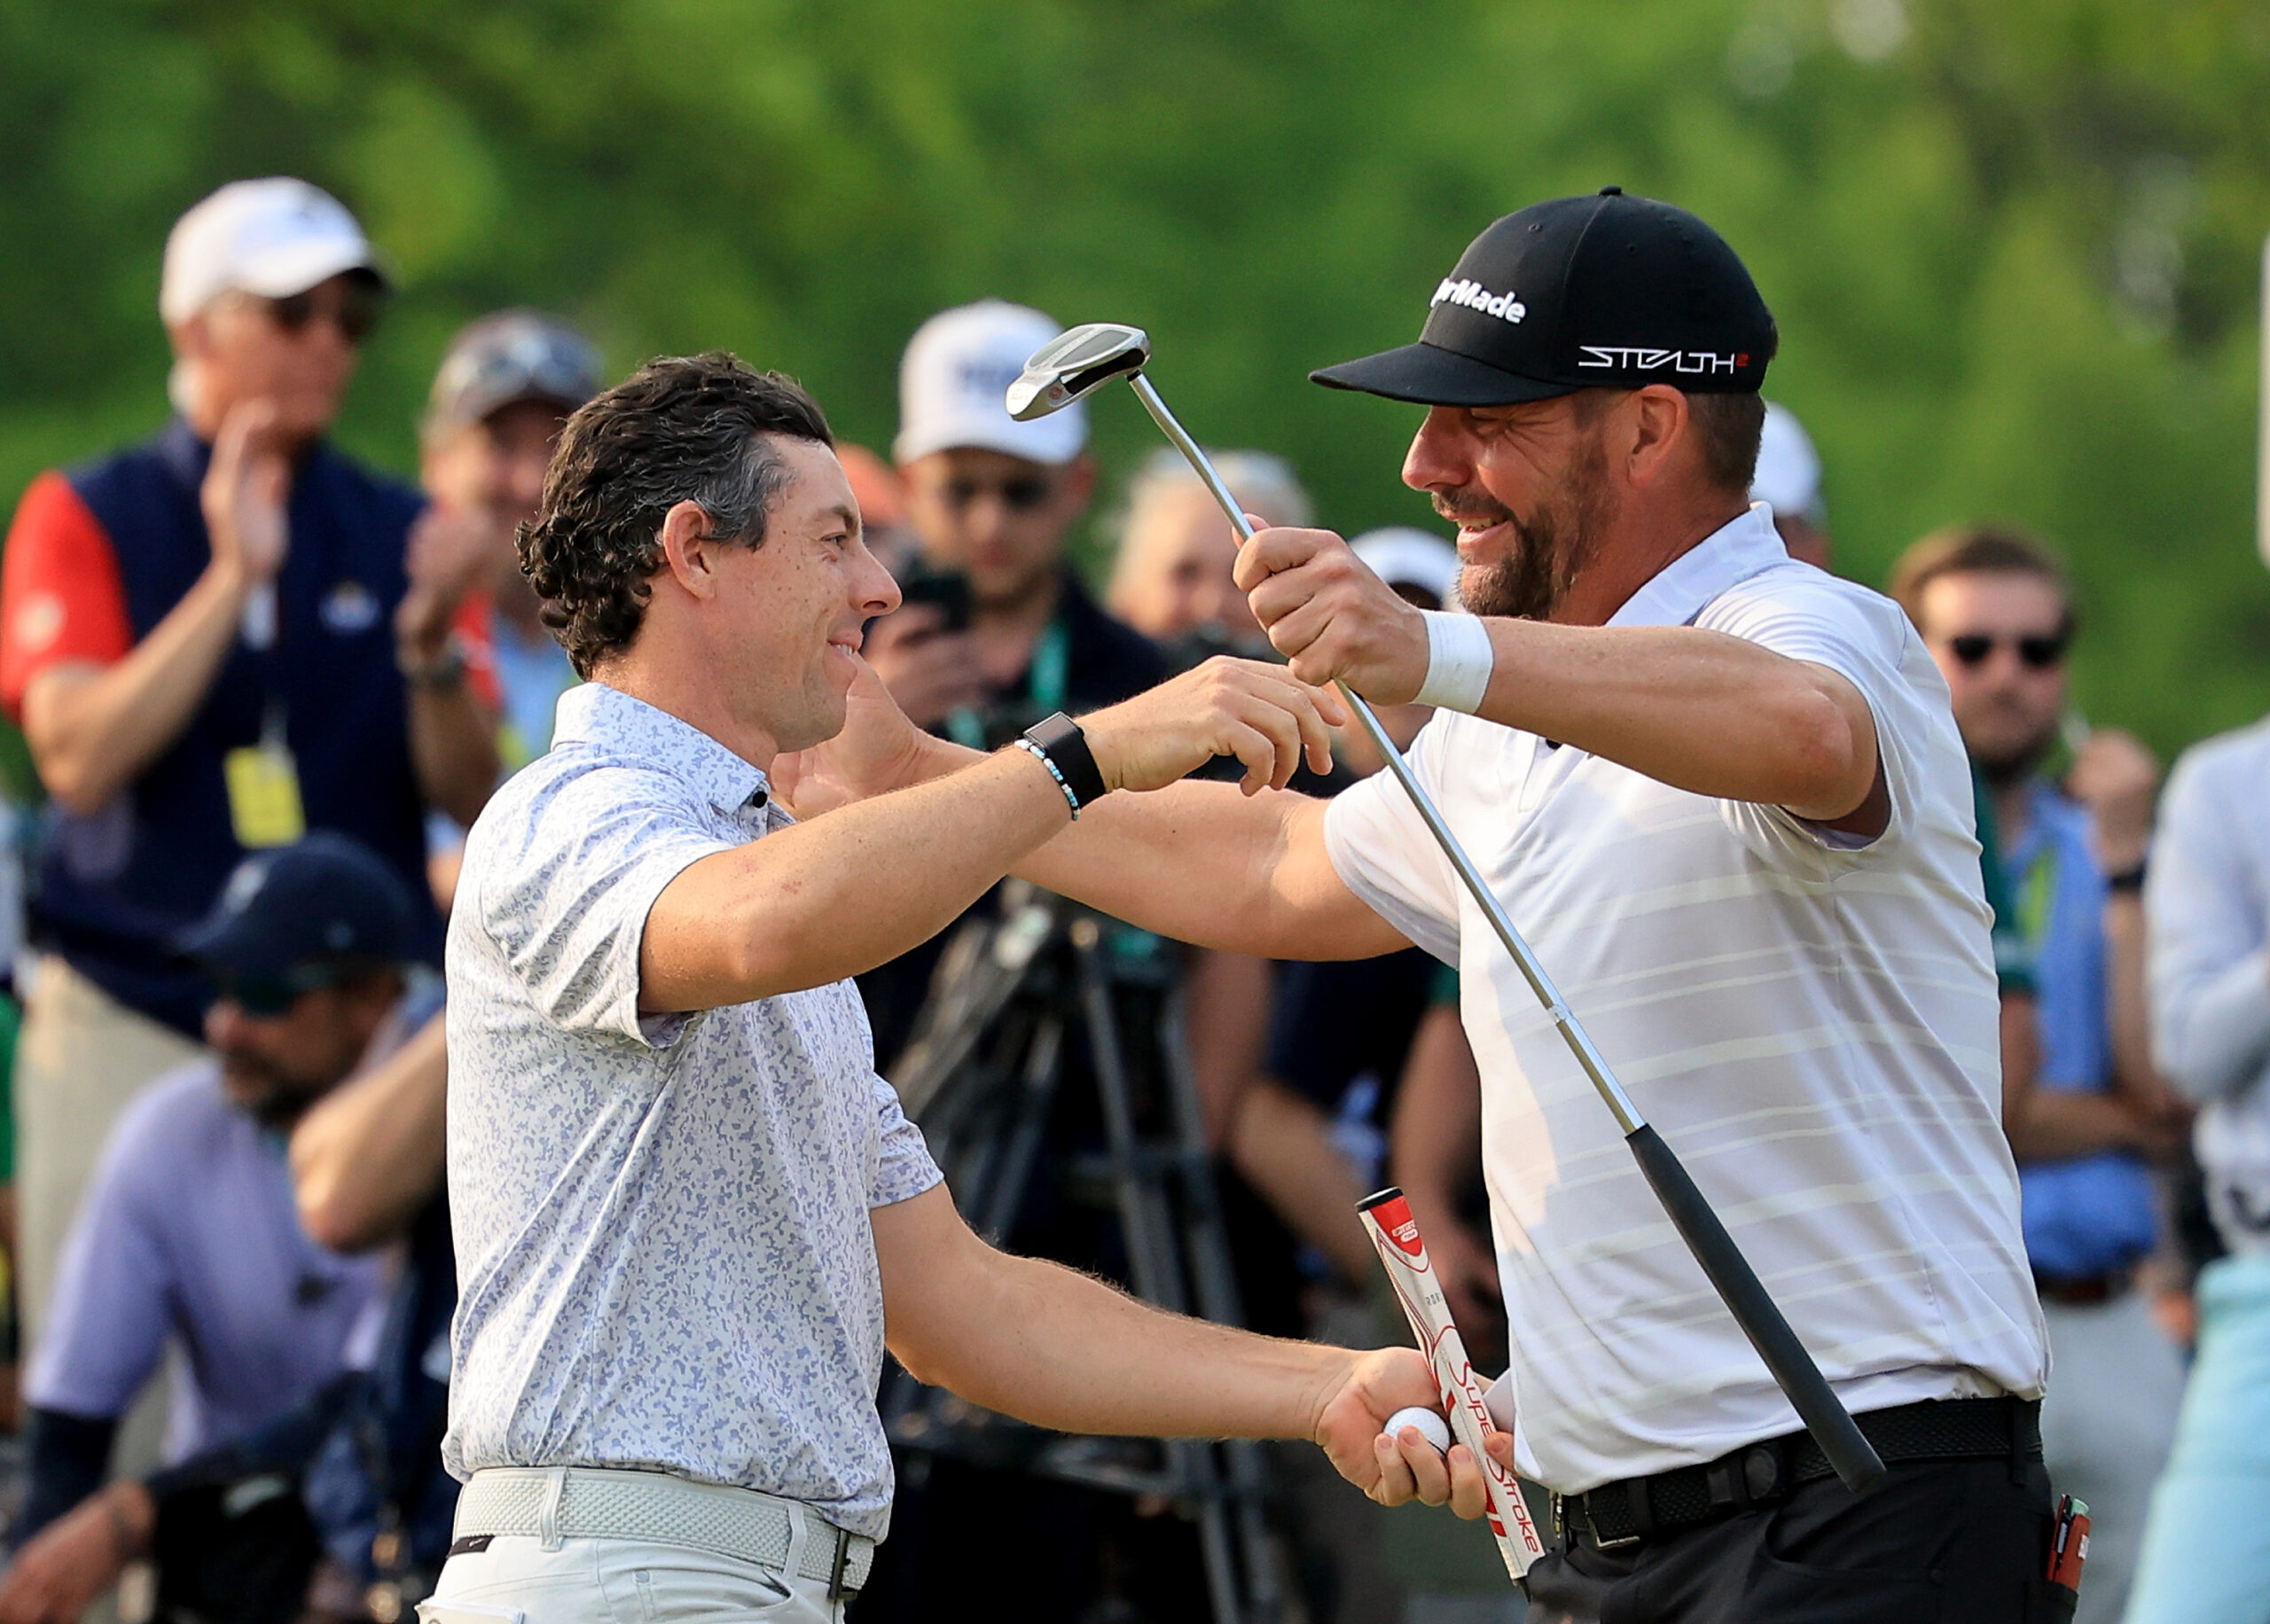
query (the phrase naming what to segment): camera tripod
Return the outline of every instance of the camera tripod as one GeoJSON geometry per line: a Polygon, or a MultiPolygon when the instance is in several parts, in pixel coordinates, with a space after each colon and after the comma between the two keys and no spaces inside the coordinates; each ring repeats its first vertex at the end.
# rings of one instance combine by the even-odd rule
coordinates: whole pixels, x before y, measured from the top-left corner
{"type": "MultiPolygon", "coordinates": [[[[1133,1292],[1155,1306],[1231,1325],[1241,1319],[1225,1231],[1182,1034],[1175,949],[1156,938],[1022,882],[1010,882],[997,917],[966,920],[941,960],[919,1024],[891,1079],[974,1230],[998,1245],[1024,1211],[1046,1130],[1065,1087],[1084,1057],[1101,1117],[1103,1150],[1075,1160],[1066,1182],[1077,1199],[1111,1213],[1133,1292]]],[[[1255,1441],[1136,1440],[1057,1434],[982,1410],[893,1368],[881,1393],[881,1417],[894,1445],[1120,1494],[1165,1497],[1196,1525],[1215,1624],[1278,1624],[1286,1612],[1285,1557],[1266,1515],[1272,1488],[1262,1448],[1255,1441]]]]}

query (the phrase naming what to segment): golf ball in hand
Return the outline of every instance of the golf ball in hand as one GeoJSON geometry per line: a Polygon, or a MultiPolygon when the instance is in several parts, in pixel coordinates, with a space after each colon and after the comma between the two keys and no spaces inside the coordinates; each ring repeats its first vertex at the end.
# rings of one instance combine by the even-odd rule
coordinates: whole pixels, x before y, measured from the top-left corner
{"type": "Polygon", "coordinates": [[[1439,1412],[1431,1409],[1414,1406],[1401,1409],[1389,1417],[1383,1429],[1385,1435],[1398,1439],[1403,1429],[1407,1426],[1416,1427],[1439,1452],[1446,1453],[1452,1442],[1452,1435],[1446,1421],[1439,1412]]]}

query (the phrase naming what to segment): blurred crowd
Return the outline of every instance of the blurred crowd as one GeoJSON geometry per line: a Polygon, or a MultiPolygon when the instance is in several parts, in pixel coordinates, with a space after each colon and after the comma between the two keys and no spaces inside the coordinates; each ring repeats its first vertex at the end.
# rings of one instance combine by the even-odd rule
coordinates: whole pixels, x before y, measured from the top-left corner
{"type": "MultiPolygon", "coordinates": [[[[455,1279],[442,1173],[446,1075],[439,949],[464,834],[495,785],[549,747],[555,702],[575,682],[515,552],[562,425],[609,378],[591,342],[554,316],[505,309],[464,328],[440,359],[422,423],[418,488],[356,464],[326,438],[390,287],[356,220],[320,190],[280,177],[229,185],[183,216],[165,246],[160,313],[175,350],[168,418],[153,440],[39,477],[21,496],[0,562],[0,700],[25,735],[39,783],[14,810],[22,906],[0,1035],[5,1259],[20,1378],[0,1384],[18,1471],[0,1624],[59,1623],[102,1609],[210,1620],[397,1619],[427,1590],[448,1548],[455,1486],[439,1466],[455,1279]]],[[[2003,1002],[2004,1114],[2055,1363],[2042,1425],[2052,1475],[2094,1516],[2083,1620],[2207,1619],[2183,1530],[2270,1498],[2270,1454],[2247,1417],[2269,1400],[2270,1163],[2270,730],[2198,745],[2159,794],[2159,765],[2134,738],[2086,723],[2067,695],[2086,621],[2053,545],[2008,525],[1973,525],[1922,538],[1885,583],[1939,665],[1971,761],[2003,1002]]],[[[1038,310],[991,300],[939,313],[910,338],[888,454],[838,448],[904,605],[866,629],[867,660],[918,725],[990,747],[1048,714],[1118,701],[1214,653],[1271,654],[1231,574],[1237,538],[1202,485],[1170,449],[1130,470],[1107,509],[1080,409],[1013,423],[1003,390],[1059,326],[1038,310]],[[1090,526],[1109,550],[1092,576],[1074,561],[1090,526]]],[[[1392,1337],[1355,1201],[1390,1182],[1407,1192],[1478,1364],[1503,1361],[1504,1335],[1480,1180],[1478,1083],[1452,973],[1414,949],[1379,960],[1295,965],[1194,951],[1179,963],[1178,1025],[1224,1201],[1245,1317],[1256,1330],[1345,1341],[1392,1337]]],[[[1033,1616],[1096,1620],[1202,1616],[1197,1544],[1173,1508],[959,1460],[903,1458],[894,1528],[854,1619],[912,1619],[999,1565],[979,1519],[1014,1516],[1034,1528],[1033,1616]]],[[[1381,1511],[1339,1484],[1285,1488],[1303,1616],[1322,1620],[1516,1617],[1487,1540],[1446,1519],[1381,1511]]],[[[1794,557],[1834,570],[1820,462],[1794,416],[1770,406],[1756,487],[1794,557]]],[[[1068,1105],[1048,1121],[1031,1190],[1001,1239],[1112,1273],[1113,1255],[1063,1245],[1092,1124],[1068,1105]]],[[[952,933],[862,978],[881,1074],[894,1075],[952,933]]],[[[1356,540],[1363,561],[1421,607],[1453,604],[1459,559],[1441,533],[1390,528],[1356,540]]],[[[1263,450],[1225,450],[1218,465],[1245,510],[1272,525],[1327,524],[1288,462],[1263,450]]],[[[1311,792],[1328,795],[1382,765],[1352,733],[1311,792]]],[[[1382,721],[1406,743],[1428,713],[1389,707],[1382,721]]],[[[2270,1550],[2251,1591],[2270,1610],[2270,1550]]]]}

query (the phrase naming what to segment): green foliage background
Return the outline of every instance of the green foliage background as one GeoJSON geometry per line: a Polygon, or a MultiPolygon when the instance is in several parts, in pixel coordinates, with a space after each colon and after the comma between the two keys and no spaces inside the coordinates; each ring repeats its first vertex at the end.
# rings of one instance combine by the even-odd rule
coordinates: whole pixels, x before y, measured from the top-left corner
{"type": "MultiPolygon", "coordinates": [[[[334,190],[362,215],[405,288],[354,390],[342,439],[384,465],[410,469],[414,413],[442,344],[458,321],[505,301],[551,305],[586,323],[614,362],[715,344],[801,375],[853,438],[888,444],[898,349],[932,309],[990,293],[1151,329],[1160,385],[1204,437],[1290,454],[1342,527],[1428,517],[1395,476],[1412,410],[1308,386],[1309,367],[1413,336],[1436,280],[1483,223],[1527,201],[1615,183],[1697,209],[1746,255],[1784,332],[1768,393],[1796,408],[1822,447],[1842,568],[1872,582],[1915,535],[1959,518],[2017,519],[2063,542],[2085,591],[2081,702],[2167,750],[2270,708],[2270,587],[2251,550],[2258,247],[2270,221],[2270,7],[2209,0],[1017,0],[982,6],[884,0],[0,0],[0,499],[43,467],[150,429],[160,413],[166,348],[153,314],[160,243],[178,211],[227,177],[295,171],[334,190]]],[[[1096,415],[1107,468],[1124,470],[1151,442],[1133,402],[1107,399],[1096,415]]]]}

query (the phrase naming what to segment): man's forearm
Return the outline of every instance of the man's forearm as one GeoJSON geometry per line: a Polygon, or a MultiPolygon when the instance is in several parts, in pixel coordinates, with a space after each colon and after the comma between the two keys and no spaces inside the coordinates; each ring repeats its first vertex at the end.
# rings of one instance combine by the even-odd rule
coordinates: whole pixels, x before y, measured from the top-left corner
{"type": "Polygon", "coordinates": [[[496,744],[496,722],[463,678],[447,684],[415,682],[407,683],[408,732],[412,766],[423,799],[461,825],[469,827],[479,816],[500,775],[501,764],[496,744]]]}
{"type": "MultiPolygon", "coordinates": [[[[1048,1428],[1091,1433],[1206,1437],[1311,1437],[1324,1403],[1345,1380],[1354,1357],[1348,1350],[1272,1339],[1163,1312],[1059,1264],[1000,1253],[969,1236],[960,1257],[934,1261],[928,1300],[912,1306],[902,1290],[892,1303],[891,1350],[920,1380],[944,1387],[977,1404],[1048,1428]]],[[[942,1187],[916,1200],[944,1200],[942,1187]]]]}
{"type": "Polygon", "coordinates": [[[1481,715],[1602,757],[1667,785],[1702,795],[1790,808],[1808,816],[1838,818],[1860,805],[1875,777],[1874,725],[1851,687],[1825,670],[1730,636],[1695,628],[1594,628],[1495,618],[1488,621],[1496,658],[1481,715]]]}
{"type": "Polygon", "coordinates": [[[1012,863],[1069,821],[1066,800],[1043,765],[1024,751],[1009,749],[959,771],[835,810],[691,865],[665,888],[648,917],[641,946],[641,1008],[653,1012],[719,1007],[823,985],[873,969],[936,934],[998,881],[1012,863]]]}
{"type": "Polygon", "coordinates": [[[401,1049],[364,1075],[344,1083],[317,1102],[293,1131],[288,1152],[301,1226],[321,1245],[346,1253],[364,1250],[394,1238],[442,1187],[444,1175],[447,1063],[442,1016],[436,1015],[401,1049]]]}
{"type": "Polygon", "coordinates": [[[1264,792],[1248,798],[1235,785],[1188,780],[1143,796],[1112,796],[1016,865],[1017,875],[1155,933],[1200,946],[1274,959],[1335,959],[1374,956],[1407,945],[1404,938],[1341,886],[1324,851],[1321,823],[1326,803],[1293,792],[1264,792]]]}
{"type": "Polygon", "coordinates": [[[2141,896],[2133,892],[2115,893],[2105,906],[2103,921],[2107,944],[2109,1019],[2116,1094],[2148,1118],[2164,1115],[2175,1106],[2174,1096],[2152,1063],[2146,984],[2146,925],[2141,896]]]}
{"type": "Polygon", "coordinates": [[[2145,1136],[2140,1116],[2126,1102],[2116,1095],[2058,1091],[2037,1085],[2022,1096],[2016,1110],[2007,1116],[2005,1126],[2014,1155],[2023,1160],[2047,1160],[2141,1148],[2145,1136]]]}
{"type": "Polygon", "coordinates": [[[125,658],[106,668],[82,664],[59,668],[35,677],[25,696],[24,729],[43,785],[57,800],[74,812],[91,812],[113,799],[177,739],[206,700],[215,679],[239,637],[247,589],[239,576],[212,566],[125,658]]]}

